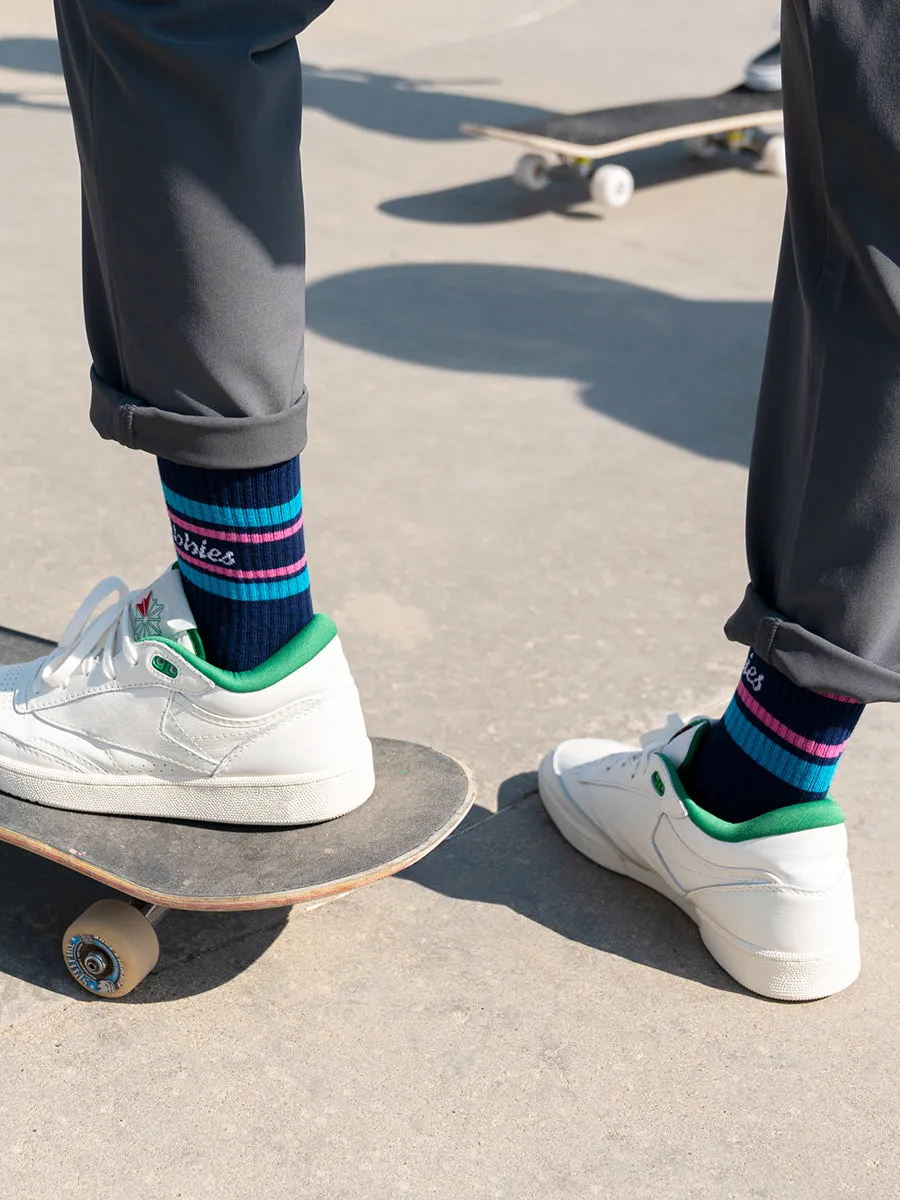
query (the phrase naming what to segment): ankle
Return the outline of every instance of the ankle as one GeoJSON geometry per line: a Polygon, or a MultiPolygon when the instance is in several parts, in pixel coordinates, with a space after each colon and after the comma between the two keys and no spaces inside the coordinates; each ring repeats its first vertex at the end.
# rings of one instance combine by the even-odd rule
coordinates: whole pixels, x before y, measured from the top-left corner
{"type": "Polygon", "coordinates": [[[313,616],[306,559],[299,462],[296,458],[272,467],[242,470],[220,470],[186,467],[159,459],[159,467],[184,589],[210,663],[232,672],[250,671],[275,653],[305,627],[313,616]]]}
{"type": "Polygon", "coordinates": [[[722,720],[714,726],[694,758],[682,768],[681,777],[686,791],[696,803],[714,815],[731,822],[748,820],[773,810],[826,797],[841,754],[865,707],[847,698],[825,696],[802,689],[751,651],[735,694],[722,720]]]}

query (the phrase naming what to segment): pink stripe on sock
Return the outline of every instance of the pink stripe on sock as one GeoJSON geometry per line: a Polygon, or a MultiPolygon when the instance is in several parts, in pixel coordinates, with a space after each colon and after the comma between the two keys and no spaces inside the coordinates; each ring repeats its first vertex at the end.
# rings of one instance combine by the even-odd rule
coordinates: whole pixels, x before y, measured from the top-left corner
{"type": "Polygon", "coordinates": [[[282,567],[254,571],[226,568],[195,557],[185,554],[180,548],[176,547],[178,556],[188,563],[205,572],[245,581],[264,579],[282,578],[299,574],[307,566],[307,558],[306,554],[296,563],[282,567]]]}
{"type": "Polygon", "coordinates": [[[852,698],[836,694],[820,693],[825,698],[849,704],[857,705],[862,703],[852,698]]]}
{"type": "Polygon", "coordinates": [[[848,741],[837,745],[815,742],[796,733],[780,722],[752,697],[742,681],[738,684],[737,693],[745,707],[767,727],[785,741],[805,752],[822,758],[833,759],[840,757],[848,741]]]}
{"type": "Polygon", "coordinates": [[[285,529],[264,533],[238,533],[207,528],[188,522],[168,508],[170,521],[191,532],[211,539],[229,542],[260,544],[267,543],[287,538],[298,532],[303,526],[303,516],[302,512],[293,525],[285,529]]]}

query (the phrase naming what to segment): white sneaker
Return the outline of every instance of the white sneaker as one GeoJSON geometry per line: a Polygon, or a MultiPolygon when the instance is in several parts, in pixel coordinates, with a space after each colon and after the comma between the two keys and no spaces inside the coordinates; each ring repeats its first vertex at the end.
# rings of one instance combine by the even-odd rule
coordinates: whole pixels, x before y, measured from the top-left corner
{"type": "Polygon", "coordinates": [[[701,744],[711,723],[701,718],[687,726],[674,716],[664,730],[646,736],[643,751],[611,741],[584,739],[564,742],[542,761],[538,789],[546,810],[566,840],[596,863],[646,884],[676,903],[697,923],[704,944],[720,965],[744,987],[767,997],[785,1000],[814,1000],[842,990],[855,981],[860,969],[859,944],[843,813],[832,799],[791,806],[739,824],[730,824],[701,809],[687,797],[677,772],[701,744]]]}
{"type": "Polygon", "coordinates": [[[120,579],[105,580],[88,596],[66,629],[56,650],[41,660],[0,669],[0,790],[46,805],[84,811],[247,824],[301,824],[327,820],[349,812],[367,800],[374,790],[372,754],[358,693],[333,623],[320,614],[289,644],[253,671],[231,674],[207,664],[177,568],[171,568],[145,590],[130,593],[120,579]],[[95,608],[113,595],[115,601],[93,620],[95,608]]]}

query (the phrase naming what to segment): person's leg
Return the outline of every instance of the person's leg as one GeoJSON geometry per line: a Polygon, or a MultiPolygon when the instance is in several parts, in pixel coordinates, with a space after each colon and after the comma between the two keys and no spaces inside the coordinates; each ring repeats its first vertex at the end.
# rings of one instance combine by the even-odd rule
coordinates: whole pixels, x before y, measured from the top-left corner
{"type": "Polygon", "coordinates": [[[312,615],[298,513],[286,522],[260,520],[259,509],[296,505],[300,491],[295,457],[305,444],[306,396],[303,380],[304,288],[304,222],[300,171],[301,75],[295,35],[327,6],[328,0],[184,0],[160,6],[127,0],[62,0],[56,8],[82,171],[84,198],[84,285],[86,324],[93,358],[91,419],[102,436],[159,455],[166,492],[231,519],[196,522],[168,501],[185,587],[212,662],[234,671],[256,667],[302,629],[312,615]],[[185,542],[202,546],[204,535],[218,563],[185,550],[185,542]],[[270,540],[247,540],[253,530],[270,540]]]}
{"type": "Polygon", "coordinates": [[[301,78],[295,35],[327,5],[327,0],[58,0],[56,17],[83,175],[85,320],[94,362],[92,420],[101,435],[158,457],[179,565],[136,593],[109,580],[86,599],[48,660],[0,670],[0,788],[29,799],[77,809],[265,824],[298,823],[335,817],[361,804],[373,791],[372,755],[357,692],[332,622],[310,608],[297,456],[305,443],[306,394],[303,384],[304,229],[299,157],[301,78]],[[113,604],[92,620],[95,605],[113,596],[113,604]]]}
{"type": "Polygon", "coordinates": [[[641,755],[591,738],[559,746],[541,765],[541,792],[548,810],[569,840],[598,862],[651,884],[690,912],[716,959],[746,987],[777,998],[811,999],[847,987],[859,970],[858,942],[842,812],[826,792],[830,775],[864,702],[900,699],[900,471],[900,373],[897,364],[900,300],[900,105],[893,62],[900,18],[875,0],[784,0],[782,43],[788,172],[788,205],[751,466],[747,524],[751,585],[726,633],[751,647],[745,677],[725,721],[669,731],[641,755]]]}
{"type": "Polygon", "coordinates": [[[302,93],[296,34],[328,5],[329,0],[175,0],[153,5],[136,0],[57,0],[57,23],[82,172],[84,198],[85,314],[94,367],[91,418],[102,436],[182,465],[215,469],[265,467],[301,452],[306,440],[306,393],[303,382],[304,278],[305,246],[299,151],[302,93]]]}
{"type": "Polygon", "coordinates": [[[160,459],[159,468],[184,590],[210,662],[231,671],[244,672],[260,666],[305,628],[313,617],[305,548],[299,457],[264,468],[217,470],[182,466],[160,459]]]}
{"type": "Polygon", "coordinates": [[[900,374],[897,369],[897,337],[900,330],[900,183],[900,135],[891,38],[900,32],[900,18],[885,16],[871,0],[795,2],[784,11],[789,65],[785,80],[790,168],[788,211],[758,412],[748,491],[747,538],[751,582],[743,602],[726,627],[729,637],[752,647],[745,671],[756,672],[753,690],[742,679],[730,707],[683,779],[694,799],[732,822],[825,794],[841,752],[866,701],[900,699],[900,479],[895,465],[900,437],[900,374]]]}
{"type": "Polygon", "coordinates": [[[746,529],[751,586],[725,630],[731,639],[745,644],[799,687],[867,702],[900,700],[900,523],[900,375],[897,349],[900,329],[900,104],[894,58],[900,14],[873,0],[788,0],[784,10],[785,110],[789,168],[788,213],[775,293],[750,472],[746,529]]]}
{"type": "Polygon", "coordinates": [[[798,686],[750,650],[734,695],[721,721],[716,723],[680,776],[691,797],[708,811],[729,822],[743,822],[780,808],[816,801],[827,797],[839,760],[863,711],[863,705],[847,697],[818,693],[798,686]]]}

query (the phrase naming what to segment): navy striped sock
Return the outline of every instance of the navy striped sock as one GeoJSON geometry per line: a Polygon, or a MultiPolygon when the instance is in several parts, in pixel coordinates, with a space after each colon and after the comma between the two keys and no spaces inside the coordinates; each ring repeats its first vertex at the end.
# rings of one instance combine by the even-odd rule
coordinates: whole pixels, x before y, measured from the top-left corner
{"type": "Polygon", "coordinates": [[[158,463],[184,588],[210,663],[230,671],[247,671],[265,661],[305,627],[313,616],[305,551],[299,458],[272,467],[235,470],[212,470],[182,466],[160,459],[158,463]]]}
{"type": "Polygon", "coordinates": [[[740,822],[786,806],[826,797],[841,754],[865,707],[845,697],[822,695],[799,687],[750,651],[736,692],[721,722],[715,725],[695,758],[680,773],[687,793],[697,804],[729,822],[740,822]]]}

